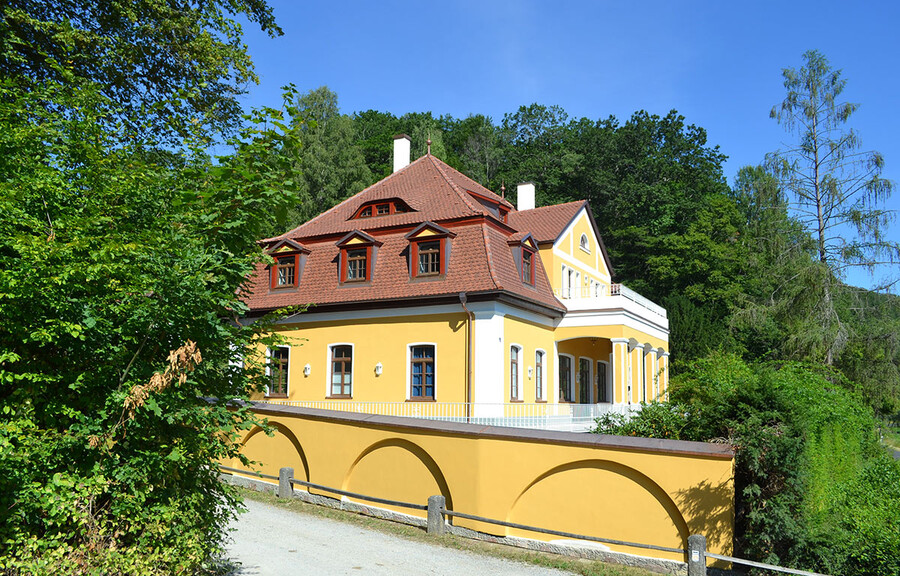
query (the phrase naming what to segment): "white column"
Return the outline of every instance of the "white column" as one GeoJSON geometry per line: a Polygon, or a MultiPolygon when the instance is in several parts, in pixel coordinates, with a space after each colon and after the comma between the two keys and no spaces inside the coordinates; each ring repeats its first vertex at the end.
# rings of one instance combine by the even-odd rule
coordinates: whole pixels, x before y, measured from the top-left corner
{"type": "Polygon", "coordinates": [[[612,348],[611,362],[612,378],[612,396],[611,400],[613,404],[627,403],[627,362],[628,346],[629,340],[624,338],[611,338],[612,348]]]}
{"type": "Polygon", "coordinates": [[[473,323],[474,347],[472,394],[472,401],[475,405],[472,416],[487,416],[502,415],[504,399],[504,315],[496,313],[492,310],[483,311],[473,310],[475,318],[473,323]],[[490,406],[476,406],[479,404],[492,404],[497,406],[493,409],[498,414],[490,413],[490,406]]]}

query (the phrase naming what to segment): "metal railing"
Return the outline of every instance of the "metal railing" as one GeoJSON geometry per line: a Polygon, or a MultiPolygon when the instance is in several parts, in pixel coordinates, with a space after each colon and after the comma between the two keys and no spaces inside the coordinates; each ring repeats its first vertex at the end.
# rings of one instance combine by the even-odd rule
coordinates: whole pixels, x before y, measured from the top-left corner
{"type": "Polygon", "coordinates": [[[446,498],[442,495],[430,496],[426,505],[380,498],[356,493],[295,479],[293,467],[280,467],[279,476],[269,475],[254,471],[232,468],[220,465],[221,470],[278,481],[278,498],[294,498],[293,485],[298,485],[365,501],[411,509],[427,511],[427,533],[441,535],[448,530],[448,518],[459,518],[537,533],[558,536],[571,539],[679,554],[684,554],[689,576],[707,576],[707,559],[713,559],[756,568],[801,576],[827,576],[819,573],[784,567],[731,556],[713,553],[706,550],[706,537],[696,534],[688,536],[686,549],[593,536],[504,521],[456,511],[446,508],[446,498]]]}
{"type": "Polygon", "coordinates": [[[546,430],[582,432],[592,429],[595,424],[595,419],[609,413],[629,415],[641,409],[639,404],[615,404],[601,403],[597,404],[547,403],[459,403],[437,402],[371,402],[348,400],[329,400],[303,401],[268,399],[266,403],[316,409],[333,410],[356,413],[426,419],[430,420],[546,430]]]}
{"type": "Polygon", "coordinates": [[[635,303],[658,316],[667,317],[667,313],[665,309],[642,295],[622,284],[612,284],[608,286],[603,284],[595,284],[591,286],[569,287],[562,289],[555,289],[554,293],[563,300],[575,300],[596,299],[598,308],[603,308],[607,301],[611,306],[613,301],[607,298],[623,297],[635,303]]]}

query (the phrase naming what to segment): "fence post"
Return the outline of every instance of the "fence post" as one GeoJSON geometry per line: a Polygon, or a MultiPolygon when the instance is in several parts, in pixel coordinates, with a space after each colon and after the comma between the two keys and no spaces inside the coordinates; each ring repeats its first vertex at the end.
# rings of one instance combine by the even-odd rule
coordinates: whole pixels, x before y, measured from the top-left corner
{"type": "Polygon", "coordinates": [[[293,488],[292,481],[294,477],[294,469],[290,467],[282,467],[279,471],[279,482],[277,494],[278,498],[291,498],[293,494],[293,488]]]}
{"type": "Polygon", "coordinates": [[[427,514],[427,533],[440,535],[444,534],[445,530],[444,518],[441,510],[445,508],[446,502],[445,497],[441,495],[436,495],[428,497],[427,514]]]}
{"type": "Polygon", "coordinates": [[[698,534],[688,536],[688,576],[706,576],[707,572],[706,559],[706,543],[705,536],[698,534]]]}

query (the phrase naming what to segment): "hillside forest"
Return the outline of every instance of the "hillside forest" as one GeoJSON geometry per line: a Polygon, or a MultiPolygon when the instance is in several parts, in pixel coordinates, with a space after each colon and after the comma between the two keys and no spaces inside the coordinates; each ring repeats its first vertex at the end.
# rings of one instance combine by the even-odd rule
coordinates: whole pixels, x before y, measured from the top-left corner
{"type": "Polygon", "coordinates": [[[240,507],[240,493],[219,481],[217,461],[239,456],[239,434],[262,422],[241,401],[265,386],[265,368],[252,352],[274,343],[267,319],[249,326],[240,321],[247,308],[240,294],[252,269],[267,258],[256,241],[305,221],[390,172],[392,136],[409,134],[415,157],[430,152],[514,202],[517,182],[535,182],[538,205],[588,199],[614,265],[614,278],[668,308],[672,358],[669,402],[649,403],[632,421],[600,420],[596,432],[731,443],[735,447],[736,553],[756,559],[834,574],[900,574],[900,469],[879,443],[900,411],[900,302],[895,294],[849,286],[847,270],[898,262],[898,247],[884,236],[894,217],[882,208],[894,185],[880,177],[885,158],[864,150],[850,128],[856,105],[842,101],[843,77],[817,52],[807,52],[802,69],[784,69],[785,99],[773,103],[772,120],[784,127],[795,147],[776,150],[728,182],[722,168],[726,152],[708,144],[706,132],[673,111],[661,117],[638,110],[629,118],[570,118],[561,107],[531,103],[496,119],[478,115],[456,118],[425,112],[340,111],[337,95],[325,87],[305,92],[288,86],[282,101],[244,114],[239,97],[257,78],[241,31],[250,25],[273,37],[283,33],[264,0],[190,3],[9,0],[0,11],[0,574],[216,574],[229,522],[240,507]]]}

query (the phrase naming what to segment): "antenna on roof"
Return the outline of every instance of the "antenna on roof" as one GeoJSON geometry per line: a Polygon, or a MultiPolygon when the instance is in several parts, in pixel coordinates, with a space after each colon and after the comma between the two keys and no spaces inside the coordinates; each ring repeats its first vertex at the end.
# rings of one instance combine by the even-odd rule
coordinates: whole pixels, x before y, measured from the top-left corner
{"type": "Polygon", "coordinates": [[[427,155],[431,156],[431,149],[432,141],[429,137],[429,139],[427,139],[427,155]]]}
{"type": "Polygon", "coordinates": [[[506,187],[505,189],[505,185],[502,181],[500,189],[501,193],[501,198],[505,199],[505,193],[506,187]]]}

